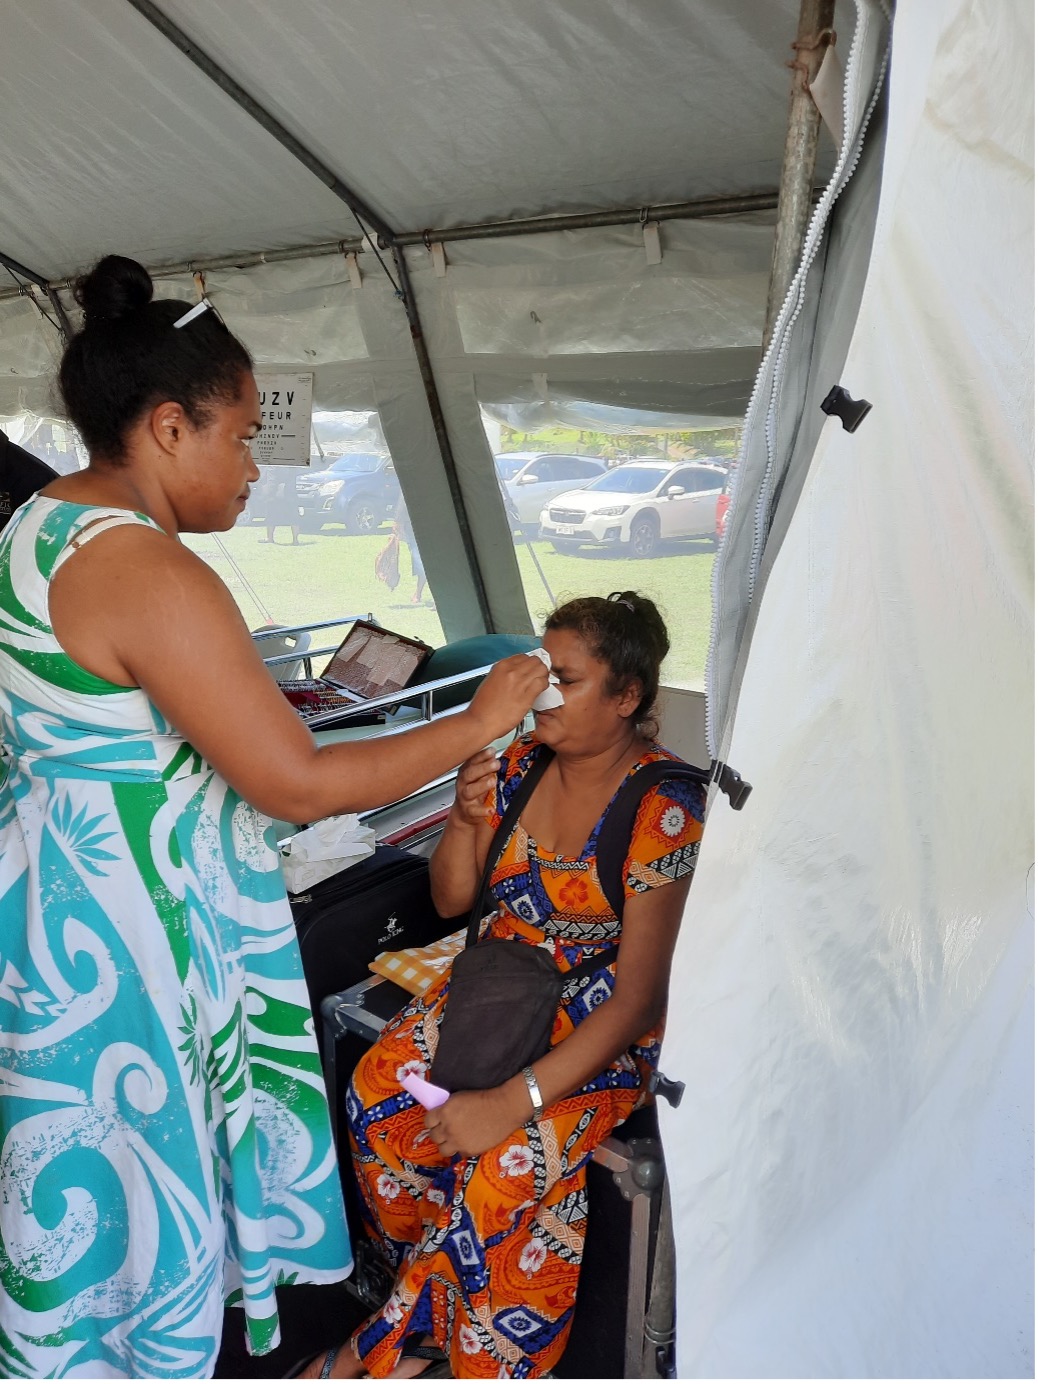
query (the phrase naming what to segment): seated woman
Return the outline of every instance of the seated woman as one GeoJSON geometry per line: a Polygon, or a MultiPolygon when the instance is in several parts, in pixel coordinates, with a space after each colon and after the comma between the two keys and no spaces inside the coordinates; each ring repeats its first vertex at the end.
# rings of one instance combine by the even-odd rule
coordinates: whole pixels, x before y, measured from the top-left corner
{"type": "Polygon", "coordinates": [[[468,761],[459,775],[456,799],[431,864],[434,901],[443,917],[458,915],[472,906],[494,831],[522,777],[546,746],[556,753],[521,815],[490,878],[498,908],[484,934],[549,947],[562,972],[620,941],[617,959],[561,999],[548,1053],[533,1064],[533,1086],[521,1072],[494,1089],[458,1092],[427,1113],[399,1085],[405,1070],[425,1074],[433,1058],[450,977],[407,1006],[359,1064],[348,1100],[348,1115],[367,1228],[396,1273],[395,1289],[384,1307],[357,1330],[349,1346],[313,1362],[309,1370],[342,1377],[451,1373],[457,1378],[538,1377],[550,1372],[563,1352],[573,1315],[586,1221],[586,1166],[595,1148],[645,1100],[646,1081],[657,1060],[670,963],[702,832],[705,792],[698,784],[676,780],[648,790],[637,813],[623,873],[625,903],[621,928],[599,885],[595,850],[604,813],[623,782],[643,763],[674,757],[649,736],[651,710],[669,640],[653,602],[628,592],[570,601],[549,617],[544,640],[565,704],[536,714],[536,731],[512,742],[499,766],[489,750],[468,761]]]}

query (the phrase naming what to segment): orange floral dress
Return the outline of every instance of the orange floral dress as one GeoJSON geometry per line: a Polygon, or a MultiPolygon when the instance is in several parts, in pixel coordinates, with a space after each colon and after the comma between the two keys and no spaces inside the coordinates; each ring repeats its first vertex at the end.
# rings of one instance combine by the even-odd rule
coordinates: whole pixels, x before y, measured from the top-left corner
{"type": "MultiPolygon", "coordinates": [[[[645,1035],[599,1075],[477,1158],[443,1157],[425,1134],[422,1109],[399,1085],[407,1070],[426,1076],[436,1049],[439,1022],[449,991],[449,975],[404,1009],[357,1066],[346,1107],[367,1230],[397,1276],[389,1301],[355,1332],[354,1344],[371,1377],[384,1377],[393,1369],[409,1336],[429,1333],[450,1356],[455,1378],[537,1378],[552,1370],[565,1348],[575,1304],[586,1222],[586,1166],[596,1147],[644,1101],[645,1080],[658,1061],[660,1028],[645,1035]]],[[[551,947],[562,972],[618,941],[622,930],[600,887],[595,856],[601,817],[579,858],[547,854],[517,823],[490,881],[499,905],[483,934],[551,947]]],[[[626,898],[687,877],[694,871],[703,824],[706,791],[696,783],[674,780],[649,790],[638,809],[623,874],[626,898]]],[[[555,1046],[612,993],[616,962],[579,980],[563,994],[550,1041],[555,1046]]],[[[532,736],[523,736],[505,751],[487,817],[494,829],[540,746],[532,736]]],[[[674,756],[654,743],[634,767],[674,756]]]]}

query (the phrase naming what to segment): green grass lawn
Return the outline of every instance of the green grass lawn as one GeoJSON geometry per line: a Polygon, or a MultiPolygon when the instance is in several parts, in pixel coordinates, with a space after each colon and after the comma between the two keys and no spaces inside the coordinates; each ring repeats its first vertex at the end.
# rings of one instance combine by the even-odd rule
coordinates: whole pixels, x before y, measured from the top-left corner
{"type": "MultiPolygon", "coordinates": [[[[442,628],[428,589],[424,604],[411,604],[414,583],[407,554],[401,551],[401,581],[392,592],[374,576],[375,558],[389,534],[388,526],[372,537],[347,536],[341,528],[328,528],[319,534],[301,534],[299,547],[290,546],[288,529],[278,529],[274,546],[264,543],[264,527],[240,526],[223,535],[185,535],[185,540],[228,584],[251,629],[271,619],[285,626],[370,612],[385,626],[437,646],[443,642],[442,628]]],[[[633,589],[652,598],[660,608],[670,630],[672,650],[664,669],[664,680],[671,685],[702,688],[710,625],[710,586],[714,552],[704,543],[671,544],[652,559],[627,559],[603,550],[583,549],[576,555],[558,555],[545,540],[518,544],[517,556],[529,608],[537,629],[555,603],[578,595],[605,595],[614,590],[633,589]],[[544,573],[551,597],[534,563],[531,546],[544,573]]],[[[338,641],[334,630],[329,637],[315,636],[315,645],[338,641]]]]}
{"type": "Polygon", "coordinates": [[[671,640],[671,653],[664,667],[664,681],[671,685],[702,689],[710,628],[711,586],[714,552],[702,542],[664,544],[658,557],[631,560],[604,549],[584,548],[574,555],[556,554],[548,542],[535,540],[531,545],[556,601],[552,601],[525,542],[516,549],[528,605],[538,629],[554,604],[574,596],[605,595],[617,590],[634,590],[654,600],[666,621],[671,640]]]}

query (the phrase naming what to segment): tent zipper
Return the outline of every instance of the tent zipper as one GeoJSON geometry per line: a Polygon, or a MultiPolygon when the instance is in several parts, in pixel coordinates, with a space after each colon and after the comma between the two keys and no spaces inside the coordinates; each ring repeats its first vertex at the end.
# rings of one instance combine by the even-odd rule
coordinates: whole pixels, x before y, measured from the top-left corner
{"type": "Polygon", "coordinates": [[[859,19],[852,41],[844,87],[844,138],[839,160],[829,185],[813,215],[805,239],[805,249],[801,264],[783,304],[779,320],[787,313],[775,362],[765,430],[768,463],[762,479],[755,518],[754,543],[750,558],[747,597],[752,601],[768,531],[768,519],[773,493],[772,483],[775,469],[775,436],[778,399],[793,329],[803,307],[806,278],[821,243],[822,233],[837,198],[849,182],[860,160],[866,133],[885,78],[887,59],[882,60],[871,97],[855,130],[851,123],[861,78],[861,56],[865,46],[864,37],[872,21],[871,6],[864,0],[856,0],[859,19]]]}
{"type": "MultiPolygon", "coordinates": [[[[871,99],[856,127],[851,123],[860,81],[864,36],[872,21],[870,0],[855,0],[858,19],[849,51],[843,91],[843,142],[834,172],[808,224],[801,263],[776,318],[776,329],[759,369],[744,419],[744,432],[728,509],[736,505],[742,484],[746,440],[770,378],[771,386],[764,423],[767,463],[761,481],[754,522],[754,540],[748,565],[746,601],[752,601],[767,533],[765,526],[771,499],[771,482],[775,466],[775,421],[780,384],[782,380],[793,327],[802,309],[805,279],[821,243],[821,235],[837,197],[850,180],[860,160],[864,138],[883,85],[890,49],[882,58],[871,99]]],[[[714,714],[719,689],[716,684],[716,651],[722,591],[725,578],[724,546],[723,542],[712,576],[711,623],[707,654],[706,739],[711,758],[718,758],[720,751],[714,714]]],[[[877,0],[878,6],[889,21],[890,11],[888,0],[877,0]]]]}

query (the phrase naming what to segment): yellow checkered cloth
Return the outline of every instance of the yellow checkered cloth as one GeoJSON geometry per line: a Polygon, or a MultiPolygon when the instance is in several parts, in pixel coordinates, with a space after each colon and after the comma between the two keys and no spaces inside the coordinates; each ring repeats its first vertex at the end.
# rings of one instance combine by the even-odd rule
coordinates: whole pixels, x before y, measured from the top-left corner
{"type": "Polygon", "coordinates": [[[434,983],[441,979],[465,944],[466,928],[462,929],[426,946],[383,952],[368,964],[370,970],[394,982],[414,995],[422,995],[434,983]]]}

